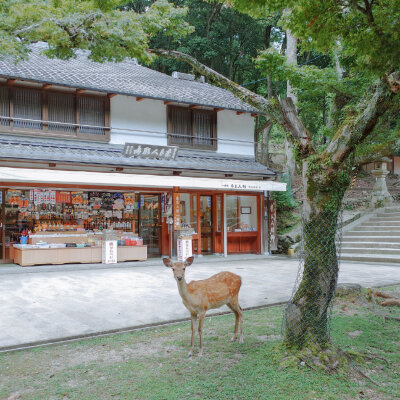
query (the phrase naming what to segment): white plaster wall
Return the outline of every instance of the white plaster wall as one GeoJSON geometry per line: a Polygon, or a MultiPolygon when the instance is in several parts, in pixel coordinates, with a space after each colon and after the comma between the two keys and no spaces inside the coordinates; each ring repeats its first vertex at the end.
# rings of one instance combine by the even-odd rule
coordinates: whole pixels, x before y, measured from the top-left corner
{"type": "Polygon", "coordinates": [[[221,153],[237,154],[254,156],[254,144],[252,143],[254,140],[254,118],[248,113],[237,115],[235,111],[224,110],[219,112],[218,113],[217,125],[218,131],[218,152],[221,153]],[[247,140],[251,143],[235,142],[225,141],[220,139],[247,140]]]}
{"type": "Polygon", "coordinates": [[[167,124],[166,107],[163,102],[158,100],[145,99],[137,102],[135,97],[119,95],[111,98],[110,107],[110,121],[112,129],[110,143],[117,144],[123,144],[127,142],[160,145],[167,146],[167,136],[162,134],[150,133],[148,132],[167,132],[167,124]],[[138,130],[139,131],[127,131],[126,128],[138,130]]]}
{"type": "MultiPolygon", "coordinates": [[[[115,144],[123,144],[127,142],[160,145],[168,145],[167,135],[154,133],[157,132],[167,133],[167,108],[162,101],[158,100],[144,99],[137,102],[135,97],[119,95],[111,98],[110,105],[111,138],[110,143],[115,144]]],[[[254,156],[254,147],[253,143],[254,137],[254,118],[248,113],[237,115],[235,111],[224,110],[217,113],[218,147],[217,152],[222,153],[245,155],[254,156]],[[248,141],[248,143],[239,142],[225,141],[223,139],[248,141]]]]}

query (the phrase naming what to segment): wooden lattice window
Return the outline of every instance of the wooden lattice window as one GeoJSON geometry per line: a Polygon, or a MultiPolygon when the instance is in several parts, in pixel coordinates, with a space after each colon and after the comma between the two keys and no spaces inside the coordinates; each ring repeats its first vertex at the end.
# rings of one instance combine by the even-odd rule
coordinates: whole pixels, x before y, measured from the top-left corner
{"type": "Polygon", "coordinates": [[[10,117],[10,111],[9,92],[9,88],[0,86],[0,125],[5,126],[9,126],[11,121],[7,118],[10,117]]]}
{"type": "Polygon", "coordinates": [[[74,126],[76,118],[76,107],[75,96],[74,94],[54,93],[48,93],[48,120],[57,122],[59,123],[49,123],[48,126],[49,131],[64,132],[74,134],[76,130],[75,126],[74,126]]]}
{"type": "Polygon", "coordinates": [[[204,149],[217,149],[217,122],[216,112],[207,110],[191,109],[187,107],[180,107],[170,106],[168,109],[168,122],[169,144],[173,144],[185,147],[190,147],[204,149]]]}
{"type": "Polygon", "coordinates": [[[55,136],[71,136],[87,140],[109,141],[109,98],[106,96],[90,95],[67,92],[6,85],[0,85],[0,125],[3,130],[25,134],[39,133],[55,136]]]}
{"type": "Polygon", "coordinates": [[[79,124],[84,126],[79,126],[79,132],[82,133],[100,135],[104,135],[104,128],[100,128],[105,125],[105,100],[94,97],[78,97],[78,102],[79,124]]]}
{"type": "Polygon", "coordinates": [[[22,88],[15,88],[12,90],[13,100],[13,118],[15,118],[13,123],[14,127],[17,127],[25,129],[42,129],[42,109],[43,105],[42,98],[42,93],[39,91],[22,88]]]}

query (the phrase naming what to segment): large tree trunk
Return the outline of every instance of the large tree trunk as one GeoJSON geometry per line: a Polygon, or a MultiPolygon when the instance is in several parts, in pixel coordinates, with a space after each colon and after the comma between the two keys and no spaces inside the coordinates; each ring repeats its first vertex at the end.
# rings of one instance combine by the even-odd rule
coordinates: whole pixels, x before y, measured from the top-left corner
{"type": "Polygon", "coordinates": [[[323,347],[329,342],[329,309],[335,293],[338,274],[338,262],[335,243],[338,214],[338,210],[332,210],[310,215],[304,222],[304,267],[302,280],[295,294],[287,307],[285,317],[285,344],[289,347],[301,348],[310,343],[323,347]]]}
{"type": "Polygon", "coordinates": [[[302,258],[304,262],[303,275],[299,285],[288,305],[285,314],[285,344],[291,348],[301,348],[311,343],[319,347],[324,347],[329,341],[329,325],[330,307],[335,294],[338,275],[338,253],[336,245],[338,218],[344,193],[349,183],[347,171],[339,171],[335,177],[331,176],[329,182],[321,182],[318,176],[307,176],[308,166],[306,161],[303,166],[303,182],[305,190],[303,224],[303,251],[302,258]]]}
{"type": "MultiPolygon", "coordinates": [[[[284,146],[285,146],[286,168],[291,183],[295,175],[296,169],[296,163],[293,151],[293,147],[291,143],[286,136],[284,146]]],[[[291,65],[297,65],[297,40],[288,29],[286,32],[286,36],[287,44],[286,51],[287,63],[291,65]]],[[[287,97],[292,99],[294,105],[297,106],[298,98],[296,93],[288,80],[287,83],[287,97]]]]}

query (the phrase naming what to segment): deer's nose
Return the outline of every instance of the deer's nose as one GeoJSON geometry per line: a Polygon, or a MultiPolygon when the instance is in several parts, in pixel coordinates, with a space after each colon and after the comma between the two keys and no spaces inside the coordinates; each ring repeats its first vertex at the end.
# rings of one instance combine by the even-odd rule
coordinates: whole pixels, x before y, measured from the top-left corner
{"type": "Polygon", "coordinates": [[[183,277],[179,276],[176,278],[180,281],[183,279],[181,278],[183,277]]]}

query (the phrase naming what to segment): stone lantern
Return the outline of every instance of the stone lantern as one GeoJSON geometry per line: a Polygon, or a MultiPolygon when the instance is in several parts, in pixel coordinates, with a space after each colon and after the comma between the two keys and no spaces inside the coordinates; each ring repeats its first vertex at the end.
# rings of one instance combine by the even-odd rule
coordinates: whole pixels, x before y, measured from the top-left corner
{"type": "Polygon", "coordinates": [[[370,172],[375,176],[376,180],[373,189],[370,205],[375,208],[389,205],[393,203],[393,199],[388,191],[386,183],[386,176],[390,173],[387,167],[389,162],[391,162],[390,158],[384,157],[382,159],[374,163],[374,169],[370,172]]]}

